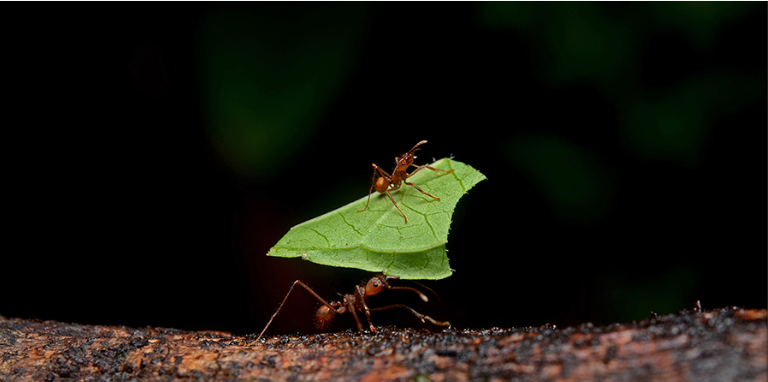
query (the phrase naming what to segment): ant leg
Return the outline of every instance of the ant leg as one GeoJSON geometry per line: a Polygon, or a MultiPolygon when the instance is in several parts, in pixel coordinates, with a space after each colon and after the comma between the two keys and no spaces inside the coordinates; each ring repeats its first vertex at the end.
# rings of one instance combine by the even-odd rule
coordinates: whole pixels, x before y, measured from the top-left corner
{"type": "MultiPolygon", "coordinates": [[[[400,212],[404,218],[405,220],[406,225],[407,223],[407,218],[403,211],[402,211],[392,197],[389,192],[390,191],[389,189],[386,193],[386,194],[390,199],[393,203],[394,205],[400,212]]],[[[407,181],[406,184],[408,184],[407,181]]],[[[399,186],[398,187],[399,189],[399,186]]]]}
{"type": "MultiPolygon", "coordinates": [[[[416,281],[412,280],[411,282],[412,282],[427,290],[433,294],[437,299],[440,302],[440,298],[438,294],[432,289],[427,286],[420,283],[416,281]]],[[[399,288],[407,288],[412,289],[417,292],[424,301],[427,302],[427,297],[423,293],[418,290],[414,288],[404,287],[396,287],[399,288]]]]}
{"type": "Polygon", "coordinates": [[[405,184],[408,185],[412,186],[425,195],[429,196],[438,201],[440,201],[440,198],[439,198],[427,193],[417,186],[415,184],[404,181],[405,184]]]}
{"type": "Polygon", "coordinates": [[[301,286],[322,303],[336,313],[342,314],[343,312],[334,307],[327,302],[316,293],[308,286],[299,280],[295,280],[275,313],[273,314],[268,322],[257,338],[256,341],[260,339],[271,324],[273,320],[278,314],[287,300],[288,297],[294,288],[297,284],[301,286]]]}
{"type": "Polygon", "coordinates": [[[443,172],[444,174],[448,174],[452,173],[455,169],[452,169],[448,171],[436,168],[430,167],[432,166],[426,165],[418,166],[414,164],[411,164],[411,166],[416,166],[417,168],[409,174],[408,173],[408,177],[412,176],[422,169],[427,168],[436,172],[436,173],[443,172]]]}
{"type": "Polygon", "coordinates": [[[353,304],[350,301],[346,300],[347,305],[347,309],[351,312],[356,322],[359,331],[363,331],[363,327],[361,322],[358,316],[353,304]]]}
{"type": "MultiPolygon", "coordinates": [[[[391,286],[388,282],[385,283],[385,287],[390,290],[407,290],[413,292],[419,296],[424,302],[428,302],[429,300],[427,296],[423,293],[417,289],[411,287],[405,286],[391,286]]],[[[411,280],[411,282],[415,283],[421,287],[427,290],[436,296],[439,302],[440,298],[439,295],[433,290],[425,285],[415,281],[411,280]]],[[[394,279],[400,279],[396,276],[386,276],[385,282],[394,279]]]]}
{"type": "MultiPolygon", "coordinates": [[[[414,288],[403,286],[387,286],[387,289],[392,290],[406,290],[411,291],[417,294],[424,302],[428,302],[428,297],[418,290],[414,288]]],[[[421,285],[423,287],[429,290],[436,295],[436,293],[429,288],[425,286],[421,285]]],[[[439,297],[438,295],[438,299],[439,301],[439,297]]]]}
{"type": "Polygon", "coordinates": [[[446,327],[450,326],[450,322],[446,321],[438,321],[426,315],[422,314],[407,306],[402,304],[393,304],[388,306],[373,308],[372,311],[377,311],[390,309],[397,308],[403,308],[407,310],[422,321],[422,322],[429,321],[434,324],[440,326],[446,326],[446,327]]]}
{"type": "Polygon", "coordinates": [[[366,210],[368,206],[370,200],[370,196],[374,187],[376,180],[376,171],[378,167],[374,164],[372,164],[374,170],[373,171],[373,175],[372,179],[371,186],[369,189],[368,200],[364,209],[358,209],[357,212],[361,212],[366,210]]]}
{"type": "MultiPolygon", "coordinates": [[[[450,174],[454,171],[453,169],[448,171],[436,168],[426,165],[419,166],[407,176],[410,177],[426,167],[427,168],[436,172],[437,173],[442,172],[446,174],[450,174]]],[[[424,191],[420,188],[414,184],[404,181],[405,184],[412,186],[425,195],[429,196],[438,201],[440,201],[440,198],[431,195],[424,191]]],[[[412,164],[413,167],[417,165],[412,164]]]]}
{"type": "MultiPolygon", "coordinates": [[[[367,320],[369,324],[369,326],[372,332],[376,332],[376,330],[371,320],[370,310],[365,302],[365,290],[363,287],[357,286],[356,291],[358,295],[358,297],[362,303],[363,309],[366,315],[367,320]]],[[[359,320],[358,323],[359,325],[359,320]]]]}

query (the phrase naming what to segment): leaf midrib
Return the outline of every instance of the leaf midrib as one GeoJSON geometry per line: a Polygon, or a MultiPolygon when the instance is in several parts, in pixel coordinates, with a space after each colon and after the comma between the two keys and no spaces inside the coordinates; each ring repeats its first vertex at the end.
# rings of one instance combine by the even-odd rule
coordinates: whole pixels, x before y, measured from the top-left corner
{"type": "MultiPolygon", "coordinates": [[[[314,251],[336,251],[354,249],[360,248],[373,253],[388,254],[394,253],[399,254],[425,252],[446,245],[448,241],[440,241],[437,245],[418,248],[410,248],[407,250],[388,250],[385,252],[379,250],[375,250],[368,246],[363,244],[322,248],[309,249],[294,247],[294,248],[282,246],[279,248],[281,251],[307,252],[314,251]]],[[[270,252],[274,252],[271,249],[270,252]]]]}

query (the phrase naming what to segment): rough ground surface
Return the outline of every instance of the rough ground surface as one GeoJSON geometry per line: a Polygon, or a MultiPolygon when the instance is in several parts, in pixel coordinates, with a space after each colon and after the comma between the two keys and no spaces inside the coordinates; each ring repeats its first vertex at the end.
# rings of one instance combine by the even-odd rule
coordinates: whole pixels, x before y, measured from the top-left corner
{"type": "Polygon", "coordinates": [[[44,381],[77,380],[93,381],[168,380],[296,380],[376,381],[391,380],[440,381],[530,380],[559,381],[586,380],[643,381],[766,381],[768,368],[766,310],[745,310],[734,307],[701,312],[696,310],[655,317],[640,322],[596,327],[589,324],[561,329],[552,326],[479,330],[449,330],[433,333],[387,327],[380,328],[377,333],[348,332],[307,336],[279,336],[256,342],[254,336],[237,337],[218,332],[191,332],[160,328],[135,329],[123,327],[89,326],[48,321],[0,318],[0,381],[35,380],[44,381]]]}

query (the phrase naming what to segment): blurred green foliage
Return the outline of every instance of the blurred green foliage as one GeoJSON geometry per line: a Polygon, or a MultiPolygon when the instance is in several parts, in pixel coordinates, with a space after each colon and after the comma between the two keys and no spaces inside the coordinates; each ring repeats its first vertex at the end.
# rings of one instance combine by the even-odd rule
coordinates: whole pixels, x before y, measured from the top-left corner
{"type": "Polygon", "coordinates": [[[523,170],[533,181],[537,190],[549,200],[553,215],[564,221],[579,224],[587,224],[600,220],[607,214],[613,198],[614,190],[609,166],[590,150],[566,139],[548,134],[533,134],[529,135],[519,135],[510,141],[507,152],[510,156],[510,160],[523,170]]]}
{"type": "MultiPolygon", "coordinates": [[[[742,3],[657,3],[644,6],[586,3],[546,4],[510,2],[483,2],[478,17],[479,23],[490,29],[512,30],[532,42],[534,57],[529,59],[542,64],[536,74],[539,80],[555,89],[575,84],[587,84],[592,88],[601,89],[618,110],[618,128],[625,148],[644,160],[666,162],[691,168],[697,167],[708,144],[709,135],[717,119],[745,105],[757,102],[764,94],[752,82],[752,73],[736,74],[732,71],[681,73],[680,78],[669,84],[654,80],[646,81],[642,71],[657,36],[670,31],[681,32],[692,50],[704,49],[715,43],[718,32],[750,11],[750,5],[742,3]]],[[[604,172],[597,161],[565,160],[565,156],[574,156],[576,143],[552,134],[538,137],[534,143],[538,148],[561,147],[547,154],[527,146],[528,137],[511,137],[508,148],[512,151],[508,156],[513,164],[533,177],[558,215],[572,223],[592,221],[608,208],[610,201],[601,197],[609,192],[588,192],[584,190],[607,190],[612,188],[610,177],[593,175],[604,172]],[[581,218],[574,218],[575,206],[579,206],[581,218]]],[[[582,148],[579,157],[596,157],[588,148],[582,148]]]]}
{"type": "Polygon", "coordinates": [[[749,80],[736,75],[715,73],[707,76],[698,76],[660,90],[641,89],[621,100],[620,127],[624,145],[632,152],[648,160],[665,161],[696,169],[702,159],[711,132],[721,116],[733,112],[734,108],[757,101],[761,95],[754,86],[750,86],[749,80]]]}
{"type": "Polygon", "coordinates": [[[283,165],[309,142],[354,61],[366,20],[367,8],[359,4],[308,4],[294,5],[270,3],[251,4],[213,4],[203,17],[200,42],[201,76],[204,111],[210,136],[217,153],[237,178],[267,180],[281,171],[283,165]]]}

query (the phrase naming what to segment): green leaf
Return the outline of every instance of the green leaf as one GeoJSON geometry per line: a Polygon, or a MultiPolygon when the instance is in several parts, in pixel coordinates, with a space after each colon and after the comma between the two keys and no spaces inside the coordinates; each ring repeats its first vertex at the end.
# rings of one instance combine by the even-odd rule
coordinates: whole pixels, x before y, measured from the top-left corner
{"type": "Polygon", "coordinates": [[[435,162],[430,166],[445,170],[454,169],[454,173],[446,174],[424,169],[407,179],[428,193],[442,199],[437,201],[404,184],[400,189],[389,192],[408,218],[408,224],[387,196],[373,191],[367,211],[357,212],[366,206],[367,196],[340,208],[295,226],[269,251],[268,256],[285,257],[299,257],[323,265],[354,268],[396,276],[405,279],[441,279],[451,275],[445,246],[453,212],[459,199],[485,176],[470,166],[460,162],[445,158],[435,162]]]}

